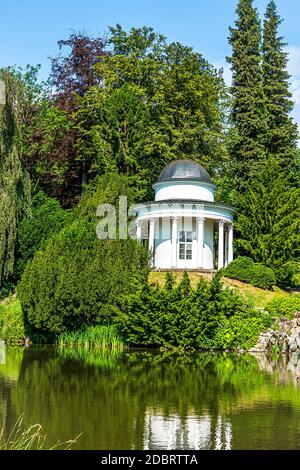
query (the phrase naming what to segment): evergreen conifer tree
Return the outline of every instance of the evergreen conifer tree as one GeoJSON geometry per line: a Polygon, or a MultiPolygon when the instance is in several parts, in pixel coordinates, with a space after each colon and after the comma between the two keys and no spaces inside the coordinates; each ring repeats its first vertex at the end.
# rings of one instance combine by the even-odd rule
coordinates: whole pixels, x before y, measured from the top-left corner
{"type": "Polygon", "coordinates": [[[297,260],[299,260],[300,232],[300,190],[295,188],[290,184],[287,174],[281,170],[280,161],[275,157],[270,157],[262,167],[260,174],[252,180],[245,195],[241,196],[239,203],[240,209],[240,214],[235,227],[238,237],[236,241],[236,245],[240,254],[251,257],[255,262],[260,262],[274,270],[278,282],[282,284],[290,284],[293,276],[297,271],[297,260]]]}
{"type": "Polygon", "coordinates": [[[237,189],[243,190],[246,181],[258,172],[260,163],[265,160],[264,142],[266,127],[266,120],[262,82],[261,59],[261,28],[257,11],[253,6],[253,0],[239,0],[236,12],[238,17],[234,28],[230,28],[230,34],[229,41],[233,50],[232,56],[227,59],[230,64],[233,75],[232,92],[233,100],[231,118],[233,126],[230,141],[231,166],[230,170],[237,189]]]}
{"type": "Polygon", "coordinates": [[[15,250],[18,224],[23,214],[29,212],[30,204],[30,182],[29,177],[22,167],[20,156],[19,112],[22,100],[21,93],[21,83],[8,70],[2,70],[0,76],[4,83],[5,87],[5,103],[0,106],[0,288],[12,275],[14,270],[15,260],[15,250]]]}
{"type": "Polygon", "coordinates": [[[266,148],[267,154],[279,158],[285,171],[292,169],[295,158],[296,148],[298,136],[297,126],[290,115],[293,108],[292,96],[289,90],[289,75],[287,71],[287,55],[284,49],[285,44],[282,37],[279,36],[278,29],[282,21],[278,14],[275,2],[272,0],[268,4],[265,16],[263,38],[263,59],[262,63],[263,79],[263,85],[265,100],[268,127],[266,143],[266,148]]]}

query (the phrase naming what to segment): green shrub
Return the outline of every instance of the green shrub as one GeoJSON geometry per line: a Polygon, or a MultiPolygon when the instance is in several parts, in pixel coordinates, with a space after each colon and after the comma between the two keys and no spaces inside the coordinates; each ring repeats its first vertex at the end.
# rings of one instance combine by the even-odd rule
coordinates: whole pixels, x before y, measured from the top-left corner
{"type": "Polygon", "coordinates": [[[276,278],[274,273],[272,269],[263,265],[259,263],[255,263],[251,258],[241,256],[237,258],[231,263],[223,271],[223,275],[226,277],[239,280],[244,282],[249,283],[256,287],[264,289],[271,289],[276,283],[276,278]]]}
{"type": "Polygon", "coordinates": [[[230,263],[223,271],[223,275],[230,278],[239,280],[245,282],[250,283],[252,278],[254,261],[250,258],[240,256],[230,263]]]}
{"type": "Polygon", "coordinates": [[[83,220],[78,220],[67,226],[58,234],[51,237],[44,249],[36,253],[32,261],[28,263],[17,290],[22,306],[27,326],[40,333],[50,333],[56,335],[64,331],[70,331],[83,328],[96,323],[105,324],[111,323],[113,312],[112,308],[121,294],[131,292],[139,282],[145,281],[148,271],[148,256],[146,250],[133,239],[105,241],[97,239],[94,223],[83,220]]]}
{"type": "Polygon", "coordinates": [[[266,307],[266,310],[272,314],[278,317],[284,317],[292,319],[295,313],[300,311],[300,294],[295,294],[293,295],[288,295],[276,298],[269,303],[266,307]]]}
{"type": "Polygon", "coordinates": [[[224,289],[218,274],[212,282],[200,281],[196,289],[191,288],[188,275],[186,274],[178,286],[174,286],[169,277],[164,287],[160,288],[156,285],[150,286],[146,285],[135,293],[122,297],[116,319],[117,326],[122,336],[129,344],[137,346],[162,346],[168,348],[201,349],[224,349],[224,345],[216,337],[216,333],[225,320],[239,314],[246,313],[248,309],[241,298],[231,289],[224,289]]]}
{"type": "Polygon", "coordinates": [[[18,230],[18,249],[17,253],[18,259],[16,267],[16,273],[17,277],[20,277],[29,259],[32,259],[36,251],[40,249],[51,235],[60,231],[66,222],[69,216],[69,212],[61,208],[60,203],[56,199],[47,197],[43,192],[39,192],[32,198],[32,216],[23,219],[18,230]]]}
{"type": "Polygon", "coordinates": [[[220,349],[234,349],[238,347],[247,350],[255,346],[256,343],[261,332],[271,327],[273,322],[273,317],[270,315],[253,309],[249,309],[245,312],[239,313],[229,318],[224,318],[217,331],[216,336],[216,344],[218,344],[220,349]]]}
{"type": "Polygon", "coordinates": [[[253,272],[253,274],[250,282],[253,286],[261,288],[266,290],[270,290],[276,283],[276,278],[274,273],[272,269],[263,265],[259,263],[254,263],[253,272]]]}
{"type": "Polygon", "coordinates": [[[15,341],[21,340],[25,337],[23,315],[20,302],[14,299],[11,299],[0,305],[0,339],[5,341],[9,343],[15,341]]]}

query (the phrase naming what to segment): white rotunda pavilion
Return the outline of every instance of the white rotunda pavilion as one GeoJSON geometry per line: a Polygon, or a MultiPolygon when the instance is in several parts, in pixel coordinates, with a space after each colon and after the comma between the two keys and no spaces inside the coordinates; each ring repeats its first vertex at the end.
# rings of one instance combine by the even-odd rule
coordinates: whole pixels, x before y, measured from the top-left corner
{"type": "Polygon", "coordinates": [[[210,176],[204,168],[196,162],[188,160],[179,160],[173,162],[164,168],[153,187],[155,191],[155,201],[137,205],[136,234],[138,240],[148,239],[148,245],[151,256],[151,263],[154,270],[183,270],[212,271],[228,265],[233,259],[233,229],[234,209],[226,204],[214,202],[214,193],[216,188],[212,183],[210,176]]]}

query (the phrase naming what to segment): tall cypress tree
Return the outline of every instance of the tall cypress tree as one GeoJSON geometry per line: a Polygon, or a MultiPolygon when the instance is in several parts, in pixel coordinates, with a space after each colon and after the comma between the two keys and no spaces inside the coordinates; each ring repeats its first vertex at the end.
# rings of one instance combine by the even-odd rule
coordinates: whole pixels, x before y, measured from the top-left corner
{"type": "Polygon", "coordinates": [[[229,41],[233,50],[232,56],[227,59],[230,64],[233,75],[232,92],[233,101],[231,118],[233,126],[230,142],[231,166],[231,172],[234,178],[236,189],[243,189],[247,180],[258,172],[260,163],[265,160],[264,141],[266,129],[265,109],[262,82],[261,59],[261,27],[257,11],[253,6],[253,0],[239,0],[236,12],[238,17],[235,23],[235,28],[230,28],[230,34],[229,41]]]}
{"type": "Polygon", "coordinates": [[[291,169],[291,165],[294,162],[297,144],[298,135],[297,126],[289,114],[293,108],[292,96],[289,90],[289,75],[287,71],[287,55],[284,51],[285,44],[282,37],[279,36],[278,29],[282,21],[278,15],[275,2],[272,0],[268,4],[265,16],[263,38],[263,60],[262,64],[263,76],[263,87],[265,96],[268,126],[266,145],[267,154],[279,158],[284,169],[291,169]]]}
{"type": "Polygon", "coordinates": [[[30,182],[28,174],[22,167],[20,156],[20,114],[22,103],[22,86],[18,78],[6,70],[1,70],[0,76],[5,86],[5,99],[4,103],[0,104],[0,287],[11,278],[14,270],[15,258],[15,249],[17,237],[17,230],[20,219],[24,213],[28,213],[30,206],[30,182]]]}

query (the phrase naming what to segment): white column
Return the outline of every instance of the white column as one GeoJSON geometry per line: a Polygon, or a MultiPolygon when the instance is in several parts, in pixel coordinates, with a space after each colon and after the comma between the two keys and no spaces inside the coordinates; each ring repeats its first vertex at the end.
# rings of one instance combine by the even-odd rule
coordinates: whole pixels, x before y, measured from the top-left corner
{"type": "Polygon", "coordinates": [[[224,236],[225,234],[225,247],[224,256],[225,254],[224,266],[227,267],[228,265],[228,232],[229,234],[228,229],[228,223],[226,226],[224,236]]]}
{"type": "Polygon", "coordinates": [[[224,222],[223,220],[219,220],[219,230],[218,249],[218,270],[222,269],[224,265],[224,222]]]}
{"type": "Polygon", "coordinates": [[[172,223],[172,239],[171,258],[171,263],[172,267],[177,267],[177,246],[178,226],[178,218],[176,217],[171,217],[172,223]]]}
{"type": "Polygon", "coordinates": [[[155,244],[155,221],[154,219],[150,219],[149,222],[149,232],[148,247],[149,253],[151,257],[151,266],[154,267],[155,263],[155,255],[154,251],[155,247],[154,242],[155,244]]]}
{"type": "Polygon", "coordinates": [[[198,223],[197,234],[197,264],[199,268],[203,268],[203,259],[204,239],[204,225],[205,219],[202,217],[198,217],[200,218],[197,218],[198,223]]]}
{"type": "Polygon", "coordinates": [[[228,264],[232,262],[233,260],[233,224],[229,224],[228,227],[228,264]]]}
{"type": "Polygon", "coordinates": [[[140,242],[142,238],[142,228],[141,223],[139,220],[136,224],[136,238],[138,242],[140,242]]]}

